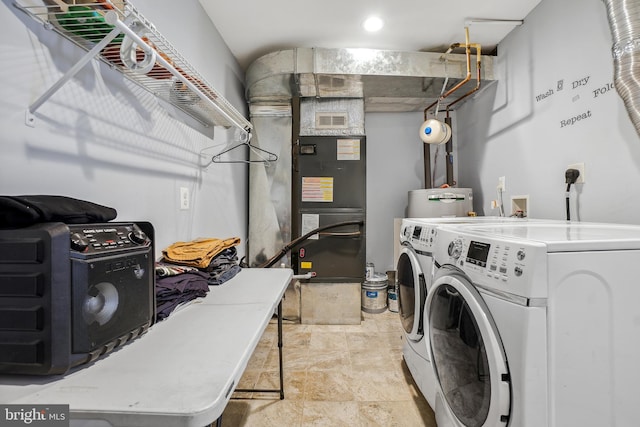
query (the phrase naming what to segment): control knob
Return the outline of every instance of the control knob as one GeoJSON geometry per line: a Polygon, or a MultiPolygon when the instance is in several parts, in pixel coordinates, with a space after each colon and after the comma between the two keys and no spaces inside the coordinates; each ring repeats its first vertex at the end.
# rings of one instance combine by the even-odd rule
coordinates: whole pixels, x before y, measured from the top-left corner
{"type": "Polygon", "coordinates": [[[89,247],[89,242],[87,238],[83,234],[77,233],[72,233],[70,236],[70,246],[72,250],[79,252],[84,252],[89,247]]]}
{"type": "Polygon", "coordinates": [[[463,243],[462,245],[462,239],[455,239],[449,244],[448,249],[448,255],[454,258],[457,259],[461,256],[463,243]]]}
{"type": "Polygon", "coordinates": [[[129,238],[133,243],[141,245],[147,242],[147,238],[146,234],[143,231],[136,227],[134,227],[134,228],[128,235],[129,238]]]}
{"type": "Polygon", "coordinates": [[[410,232],[409,227],[405,227],[403,230],[402,235],[406,238],[408,238],[410,234],[410,232]]]}

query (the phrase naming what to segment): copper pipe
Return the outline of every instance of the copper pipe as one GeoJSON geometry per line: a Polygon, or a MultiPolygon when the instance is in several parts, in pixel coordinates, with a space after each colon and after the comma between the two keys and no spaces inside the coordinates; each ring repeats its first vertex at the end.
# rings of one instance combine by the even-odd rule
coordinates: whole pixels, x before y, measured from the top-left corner
{"type": "MultiPolygon", "coordinates": [[[[480,44],[471,44],[469,41],[469,35],[468,28],[465,28],[466,38],[465,50],[467,63],[467,74],[466,78],[444,94],[439,97],[437,101],[425,108],[424,113],[424,119],[426,122],[428,110],[457,90],[469,81],[471,77],[471,60],[470,56],[472,47],[476,49],[477,59],[477,82],[476,87],[455,101],[446,106],[446,117],[445,122],[451,126],[450,107],[478,90],[481,84],[481,48],[480,44]]],[[[425,172],[425,188],[431,188],[432,184],[431,177],[430,152],[430,148],[429,144],[424,144],[425,172]]],[[[447,184],[452,186],[454,182],[453,177],[452,158],[452,139],[447,144],[447,184]]],[[[451,44],[449,49],[446,51],[445,55],[449,53],[454,49],[460,47],[461,43],[451,44]]]]}
{"type": "MultiPolygon", "coordinates": [[[[466,44],[464,44],[466,56],[467,72],[466,77],[452,88],[445,93],[440,96],[437,101],[425,108],[424,113],[425,121],[427,117],[427,111],[434,106],[457,90],[471,79],[471,52],[469,40],[469,32],[468,27],[465,27],[466,44]]],[[[463,46],[459,43],[455,43],[450,46],[445,55],[449,53],[454,49],[458,47],[463,46]]]]}
{"type": "Polygon", "coordinates": [[[449,113],[449,109],[454,105],[480,89],[481,83],[481,48],[480,44],[471,44],[471,47],[475,47],[476,51],[477,59],[477,82],[476,87],[468,92],[464,95],[453,102],[447,105],[446,109],[448,117],[449,113]]]}
{"type": "MultiPolygon", "coordinates": [[[[463,44],[459,43],[455,43],[451,45],[450,46],[443,55],[445,57],[455,49],[461,46],[463,44]]],[[[427,118],[427,114],[428,110],[437,104],[442,98],[443,97],[439,97],[436,101],[428,106],[424,109],[424,119],[426,122],[427,118]]],[[[468,68],[468,72],[470,71],[468,68]]]]}
{"type": "Polygon", "coordinates": [[[471,79],[471,62],[470,51],[469,36],[469,32],[468,27],[465,28],[466,38],[465,51],[466,55],[467,73],[466,77],[460,82],[440,97],[442,99],[446,98],[451,94],[456,91],[467,82],[471,79]]]}

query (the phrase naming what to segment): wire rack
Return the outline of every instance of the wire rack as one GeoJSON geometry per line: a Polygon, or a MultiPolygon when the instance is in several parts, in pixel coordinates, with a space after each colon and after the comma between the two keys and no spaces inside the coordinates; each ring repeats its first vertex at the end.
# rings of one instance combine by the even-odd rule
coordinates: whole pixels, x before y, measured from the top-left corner
{"type": "Polygon", "coordinates": [[[156,96],[187,114],[206,127],[214,126],[235,127],[248,134],[253,125],[242,115],[201,76],[177,50],[158,32],[153,24],[145,18],[126,0],[14,0],[15,6],[43,24],[86,50],[87,54],[54,85],[29,107],[32,114],[61,86],[87,63],[94,58],[98,58],[121,72],[129,79],[156,96]]]}

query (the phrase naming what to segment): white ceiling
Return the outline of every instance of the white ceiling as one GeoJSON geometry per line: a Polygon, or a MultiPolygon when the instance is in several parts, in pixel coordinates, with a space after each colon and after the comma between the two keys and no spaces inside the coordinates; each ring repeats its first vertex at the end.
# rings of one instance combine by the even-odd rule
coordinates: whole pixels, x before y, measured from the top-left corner
{"type": "Polygon", "coordinates": [[[482,44],[483,53],[490,53],[503,38],[515,27],[514,23],[500,23],[495,21],[523,21],[527,15],[541,0],[450,0],[446,1],[388,0],[320,0],[313,2],[302,0],[251,0],[247,1],[231,0],[199,0],[241,66],[245,69],[256,59],[270,52],[297,47],[352,48],[368,48],[407,51],[445,51],[452,43],[465,43],[465,27],[469,28],[470,42],[482,44]],[[367,33],[360,25],[368,15],[377,15],[383,19],[385,24],[382,30],[374,34],[367,33]],[[490,20],[479,24],[474,20],[490,20]]]}

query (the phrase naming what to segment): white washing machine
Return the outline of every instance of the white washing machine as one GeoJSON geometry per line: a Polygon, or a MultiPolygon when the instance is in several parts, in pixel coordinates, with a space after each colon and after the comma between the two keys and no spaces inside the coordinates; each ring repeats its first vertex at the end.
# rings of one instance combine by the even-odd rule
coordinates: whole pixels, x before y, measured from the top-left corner
{"type": "Polygon", "coordinates": [[[400,318],[405,334],[405,340],[403,346],[403,356],[415,382],[423,395],[432,407],[435,403],[435,382],[428,352],[428,337],[425,338],[426,325],[425,321],[427,317],[424,311],[426,297],[431,285],[433,270],[433,248],[440,225],[493,223],[512,222],[517,221],[522,222],[526,220],[519,218],[491,217],[448,217],[444,218],[406,218],[402,221],[399,237],[401,248],[396,267],[396,278],[398,286],[398,309],[400,318]]]}
{"type": "Polygon", "coordinates": [[[464,225],[440,228],[433,254],[437,269],[427,299],[429,350],[436,381],[435,413],[438,427],[478,426],[549,427],[579,426],[584,427],[629,427],[638,425],[637,409],[640,402],[637,391],[640,380],[640,280],[636,271],[640,263],[640,227],[589,223],[542,223],[527,222],[490,225],[464,225]]]}

